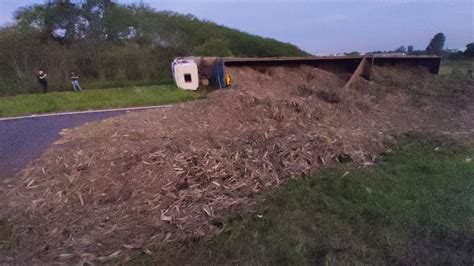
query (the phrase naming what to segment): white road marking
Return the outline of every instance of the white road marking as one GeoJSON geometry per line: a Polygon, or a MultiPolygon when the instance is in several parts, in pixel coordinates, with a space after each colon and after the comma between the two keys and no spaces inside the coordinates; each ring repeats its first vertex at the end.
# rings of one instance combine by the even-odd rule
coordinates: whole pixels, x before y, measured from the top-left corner
{"type": "Polygon", "coordinates": [[[95,110],[82,111],[66,112],[59,113],[41,114],[35,114],[26,116],[10,117],[4,118],[0,118],[0,121],[24,119],[42,117],[50,117],[54,116],[71,115],[79,114],[100,113],[106,112],[123,111],[127,111],[142,110],[151,109],[162,108],[166,108],[171,106],[173,105],[159,105],[155,106],[134,107],[124,108],[111,109],[95,110]]]}

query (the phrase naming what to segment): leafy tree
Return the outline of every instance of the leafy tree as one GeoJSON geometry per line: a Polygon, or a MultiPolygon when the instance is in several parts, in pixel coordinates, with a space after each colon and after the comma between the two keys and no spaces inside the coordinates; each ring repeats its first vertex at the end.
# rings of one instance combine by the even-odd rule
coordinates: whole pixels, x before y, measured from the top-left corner
{"type": "Polygon", "coordinates": [[[400,47],[394,50],[394,52],[399,53],[406,53],[406,49],[405,46],[400,46],[400,47]]]}
{"type": "Polygon", "coordinates": [[[15,18],[18,24],[24,26],[31,26],[39,29],[44,33],[46,37],[50,37],[61,42],[70,42],[75,40],[77,32],[76,31],[76,24],[79,18],[79,9],[77,5],[68,0],[53,0],[55,1],[50,1],[43,5],[37,5],[21,8],[15,13],[15,18]]]}
{"type": "Polygon", "coordinates": [[[82,14],[87,22],[84,26],[86,30],[86,35],[89,39],[104,40],[115,42],[131,37],[132,32],[131,31],[135,22],[132,10],[126,6],[123,6],[115,3],[110,0],[87,0],[82,8],[82,14]]]}
{"type": "Polygon", "coordinates": [[[474,57],[474,42],[473,42],[471,43],[470,43],[466,45],[466,49],[463,54],[467,57],[472,58],[474,57]]]}
{"type": "Polygon", "coordinates": [[[344,54],[344,55],[349,56],[360,56],[361,54],[357,51],[351,51],[353,52],[345,53],[344,54]]]}
{"type": "Polygon", "coordinates": [[[429,44],[426,49],[427,54],[440,56],[443,50],[446,38],[444,34],[440,32],[441,33],[437,33],[431,40],[429,44]]]}
{"type": "Polygon", "coordinates": [[[232,56],[232,52],[230,51],[229,46],[226,41],[219,39],[213,39],[200,46],[199,46],[194,49],[192,53],[193,55],[202,56],[219,56],[223,57],[228,56],[232,56]]]}
{"type": "Polygon", "coordinates": [[[18,88],[33,88],[35,84],[35,73],[40,67],[49,73],[48,80],[52,89],[60,90],[65,88],[68,80],[68,71],[73,70],[85,80],[136,80],[140,79],[155,80],[171,79],[170,63],[173,58],[186,55],[217,56],[299,56],[308,54],[293,45],[268,38],[264,38],[202,20],[190,15],[184,15],[173,12],[158,12],[144,4],[123,5],[114,0],[49,0],[44,4],[32,5],[20,8],[15,13],[16,25],[0,28],[0,91],[0,95],[12,94],[24,92],[18,88]]]}

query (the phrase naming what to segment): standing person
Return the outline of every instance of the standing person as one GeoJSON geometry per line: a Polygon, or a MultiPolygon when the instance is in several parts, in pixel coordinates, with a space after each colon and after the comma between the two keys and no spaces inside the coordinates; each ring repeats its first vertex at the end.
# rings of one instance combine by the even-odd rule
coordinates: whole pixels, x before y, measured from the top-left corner
{"type": "Polygon", "coordinates": [[[48,87],[47,78],[46,80],[47,75],[44,71],[40,69],[38,72],[37,77],[38,82],[40,85],[43,91],[43,93],[47,93],[48,87]]]}
{"type": "Polygon", "coordinates": [[[80,87],[78,79],[80,78],[72,71],[70,73],[70,78],[73,88],[75,92],[79,92],[82,91],[81,87],[80,87]]]}

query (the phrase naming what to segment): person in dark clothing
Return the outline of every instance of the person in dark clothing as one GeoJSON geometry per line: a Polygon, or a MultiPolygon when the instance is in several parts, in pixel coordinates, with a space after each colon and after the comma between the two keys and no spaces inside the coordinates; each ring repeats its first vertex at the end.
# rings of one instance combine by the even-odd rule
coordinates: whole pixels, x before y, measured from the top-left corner
{"type": "Polygon", "coordinates": [[[47,75],[43,70],[39,70],[38,73],[37,78],[38,82],[40,85],[43,91],[43,93],[47,93],[48,87],[47,78],[46,80],[47,75]]]}
{"type": "Polygon", "coordinates": [[[75,92],[81,92],[82,90],[82,89],[79,84],[79,80],[78,82],[79,77],[72,71],[70,73],[70,78],[73,88],[75,92]]]}

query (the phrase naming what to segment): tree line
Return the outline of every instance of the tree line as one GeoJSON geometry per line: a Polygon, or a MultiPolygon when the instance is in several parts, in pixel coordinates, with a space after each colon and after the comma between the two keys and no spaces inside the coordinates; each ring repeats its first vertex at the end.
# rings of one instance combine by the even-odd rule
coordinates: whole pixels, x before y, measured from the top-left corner
{"type": "Polygon", "coordinates": [[[41,4],[19,8],[14,15],[14,23],[0,29],[0,69],[0,95],[14,94],[31,91],[35,84],[35,74],[38,69],[42,69],[49,73],[50,88],[60,89],[67,84],[69,71],[74,71],[80,74],[82,79],[91,80],[166,80],[171,79],[170,64],[171,60],[178,56],[299,56],[307,54],[294,45],[256,36],[199,19],[191,15],[184,15],[167,11],[157,11],[144,4],[136,4],[126,5],[117,3],[112,0],[85,0],[81,1],[63,0],[51,0],[41,4]]]}
{"type": "Polygon", "coordinates": [[[387,51],[377,51],[371,52],[371,54],[386,53],[401,53],[411,55],[435,55],[451,59],[467,59],[474,58],[474,42],[466,45],[466,49],[463,51],[454,51],[446,49],[445,48],[446,37],[444,33],[441,32],[434,35],[424,50],[414,50],[412,45],[405,46],[401,46],[393,50],[387,51]]]}

